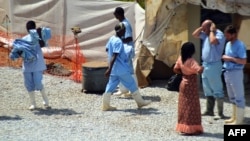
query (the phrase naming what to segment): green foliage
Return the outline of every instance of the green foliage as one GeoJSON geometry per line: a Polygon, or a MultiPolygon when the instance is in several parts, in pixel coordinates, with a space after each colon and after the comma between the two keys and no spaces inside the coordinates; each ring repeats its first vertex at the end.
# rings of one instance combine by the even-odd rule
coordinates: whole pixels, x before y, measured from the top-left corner
{"type": "Polygon", "coordinates": [[[115,0],[118,1],[131,2],[137,1],[138,4],[144,9],[145,9],[145,0],[115,0]]]}
{"type": "Polygon", "coordinates": [[[145,0],[137,0],[138,4],[144,9],[145,9],[145,0]]]}

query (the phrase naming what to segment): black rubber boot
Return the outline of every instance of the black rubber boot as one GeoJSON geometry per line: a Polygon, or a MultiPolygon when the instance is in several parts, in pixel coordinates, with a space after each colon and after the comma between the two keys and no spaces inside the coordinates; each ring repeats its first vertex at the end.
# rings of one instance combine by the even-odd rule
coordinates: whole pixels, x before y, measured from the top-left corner
{"type": "Polygon", "coordinates": [[[214,118],[216,120],[221,119],[225,119],[226,118],[223,113],[223,107],[224,99],[222,98],[216,98],[217,105],[218,113],[214,118]]]}
{"type": "Polygon", "coordinates": [[[203,114],[202,112],[202,116],[214,116],[214,112],[215,98],[212,96],[207,96],[206,110],[203,114]]]}

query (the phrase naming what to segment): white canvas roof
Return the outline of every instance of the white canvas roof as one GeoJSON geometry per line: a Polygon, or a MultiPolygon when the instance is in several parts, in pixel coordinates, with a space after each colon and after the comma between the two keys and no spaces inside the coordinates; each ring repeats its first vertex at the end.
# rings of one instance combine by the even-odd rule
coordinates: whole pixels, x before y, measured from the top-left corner
{"type": "MultiPolygon", "coordinates": [[[[250,50],[250,39],[249,41],[250,33],[250,27],[246,25],[250,25],[250,0],[159,0],[155,1],[149,0],[145,0],[146,9],[145,10],[145,28],[144,35],[142,43],[143,43],[137,64],[141,65],[136,67],[140,69],[137,75],[138,79],[138,83],[144,86],[148,86],[148,77],[152,70],[154,65],[154,60],[158,60],[161,61],[169,67],[170,67],[175,63],[180,51],[180,48],[183,43],[187,41],[193,41],[191,35],[192,31],[200,25],[200,10],[193,11],[193,8],[197,10],[200,6],[206,9],[217,10],[222,11],[220,12],[242,15],[238,22],[240,28],[238,38],[243,40],[250,50]]],[[[195,44],[197,45],[196,54],[199,59],[199,44],[195,44]]],[[[159,67],[158,70],[163,69],[159,67]]],[[[168,72],[165,70],[166,74],[168,72]]]]}

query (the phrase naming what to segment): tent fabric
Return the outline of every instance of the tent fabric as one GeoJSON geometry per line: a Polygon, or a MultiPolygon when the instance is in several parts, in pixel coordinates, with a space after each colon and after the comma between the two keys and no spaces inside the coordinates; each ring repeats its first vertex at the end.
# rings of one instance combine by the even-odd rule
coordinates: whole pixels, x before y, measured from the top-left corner
{"type": "Polygon", "coordinates": [[[206,1],[198,0],[161,0],[152,2],[152,0],[146,0],[146,24],[147,30],[143,31],[145,32],[144,36],[143,43],[152,53],[154,55],[158,54],[157,53],[157,49],[160,45],[164,37],[163,37],[166,32],[166,30],[169,26],[170,22],[172,22],[172,18],[178,14],[177,12],[178,8],[179,7],[184,4],[190,3],[191,4],[200,5],[205,8],[210,9],[216,9],[221,11],[225,13],[237,13],[244,16],[250,16],[250,1],[242,0],[237,1],[231,0],[204,0],[206,1]]]}
{"type": "Polygon", "coordinates": [[[137,73],[138,81],[139,84],[144,84],[140,87],[146,87],[150,82],[148,76],[153,68],[154,60],[159,60],[163,62],[170,67],[174,64],[179,54],[181,45],[184,42],[188,40],[187,14],[187,8],[185,4],[181,4],[174,9],[166,9],[166,5],[170,2],[166,0],[167,1],[154,1],[154,3],[151,1],[146,1],[146,10],[145,17],[146,15],[145,24],[145,29],[142,44],[144,46],[144,50],[148,50],[149,51],[143,51],[138,58],[139,62],[136,63],[140,65],[141,74],[137,73]],[[143,54],[145,52],[148,54],[143,54]]]}
{"type": "Polygon", "coordinates": [[[164,62],[167,66],[171,67],[175,62],[180,52],[180,48],[182,44],[188,40],[188,29],[188,22],[187,15],[188,11],[187,6],[189,4],[200,6],[206,9],[215,9],[225,13],[237,13],[243,17],[239,20],[240,25],[239,38],[244,41],[250,50],[250,43],[248,39],[249,35],[249,32],[243,32],[249,29],[250,14],[250,1],[246,0],[241,0],[237,1],[233,0],[159,0],[155,1],[151,0],[145,0],[146,7],[145,12],[145,27],[143,39],[142,43],[143,49],[146,54],[140,53],[142,57],[138,56],[140,67],[141,73],[137,75],[140,85],[140,80],[145,85],[149,84],[148,75],[152,69],[152,66],[147,66],[154,64],[154,59],[164,62]],[[148,73],[142,73],[142,71],[146,72],[148,73]]]}
{"type": "MultiPolygon", "coordinates": [[[[123,2],[108,0],[42,0],[0,0],[0,21],[2,21],[0,28],[3,31],[9,30],[13,33],[21,34],[25,34],[25,24],[28,20],[32,19],[36,21],[38,26],[47,26],[51,28],[55,41],[50,43],[53,48],[58,53],[62,52],[66,57],[73,54],[74,48],[74,37],[70,27],[79,26],[82,32],[78,34],[77,38],[83,54],[87,61],[96,60],[105,60],[107,56],[104,47],[109,37],[114,34],[113,27],[118,21],[114,18],[113,13],[115,7],[120,6],[124,8],[126,17],[131,21],[134,32],[134,38],[136,46],[136,57],[134,60],[134,64],[138,81],[140,87],[146,87],[149,83],[148,76],[153,68],[154,60],[159,60],[171,67],[179,55],[181,44],[188,40],[189,32],[187,14],[189,10],[187,6],[189,4],[200,6],[209,9],[216,9],[226,13],[237,13],[242,16],[239,22],[240,25],[239,38],[246,42],[248,49],[250,48],[250,42],[248,41],[249,33],[243,31],[249,30],[250,18],[250,0],[185,0],[145,0],[145,11],[135,2],[123,2]],[[60,48],[64,49],[61,52],[60,48]]],[[[1,37],[0,41],[10,42],[13,40],[7,40],[1,37]]],[[[57,55],[51,57],[56,57],[57,55]]]]}
{"type": "Polygon", "coordinates": [[[32,20],[36,21],[38,27],[43,26],[51,28],[52,34],[52,38],[49,42],[49,47],[42,48],[45,58],[51,59],[60,57],[70,59],[73,61],[76,54],[75,48],[77,43],[79,43],[81,52],[87,61],[100,61],[107,60],[107,55],[105,50],[105,46],[108,38],[114,34],[114,26],[118,23],[113,14],[115,7],[119,6],[124,8],[126,17],[131,23],[133,29],[136,55],[134,62],[135,67],[137,67],[137,59],[140,49],[141,42],[143,35],[145,20],[145,10],[140,7],[138,3],[134,2],[124,2],[109,0],[43,0],[45,1],[37,0],[0,0],[0,20],[2,23],[0,26],[0,31],[14,34],[18,36],[5,37],[9,35],[5,34],[0,36],[0,41],[10,46],[13,41],[13,38],[17,38],[26,33],[25,25],[28,20],[32,20]],[[77,36],[74,36],[71,30],[72,27],[80,27],[81,31],[77,36]]]}
{"type": "MultiPolygon", "coordinates": [[[[62,47],[65,53],[67,50],[71,51],[75,47],[74,43],[75,43],[73,34],[71,28],[76,26],[80,27],[82,32],[77,35],[78,42],[80,46],[82,52],[87,60],[87,61],[98,60],[103,60],[107,59],[105,49],[105,45],[109,37],[115,34],[113,30],[115,25],[118,21],[113,14],[115,7],[123,7],[125,11],[125,15],[131,23],[134,31],[134,40],[143,32],[145,12],[136,2],[124,2],[108,0],[43,0],[45,1],[37,0],[10,0],[8,1],[4,0],[0,0],[0,20],[4,21],[4,17],[8,16],[11,22],[9,24],[9,32],[16,34],[26,34],[25,24],[28,20],[32,20],[36,21],[38,27],[41,26],[46,26],[52,29],[53,42],[50,42],[51,46],[56,47],[62,47]]],[[[6,30],[6,25],[1,24],[1,29],[6,30]]],[[[140,41],[140,39],[136,41],[140,41]]]]}
{"type": "Polygon", "coordinates": [[[245,16],[244,15],[240,21],[239,19],[240,23],[240,27],[238,37],[240,39],[246,44],[248,50],[250,50],[250,39],[249,41],[250,33],[249,29],[250,21],[250,17],[245,16]]]}

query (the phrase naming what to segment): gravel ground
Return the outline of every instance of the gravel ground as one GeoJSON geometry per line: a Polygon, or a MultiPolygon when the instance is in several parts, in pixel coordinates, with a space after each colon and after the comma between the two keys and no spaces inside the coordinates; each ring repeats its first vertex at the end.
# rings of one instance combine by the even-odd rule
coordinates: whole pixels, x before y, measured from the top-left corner
{"type": "MultiPolygon", "coordinates": [[[[149,99],[153,101],[150,105],[138,110],[134,100],[129,98],[121,98],[113,96],[110,103],[119,109],[116,111],[108,111],[104,112],[100,110],[102,96],[99,94],[86,94],[82,92],[82,84],[68,79],[44,74],[44,82],[52,108],[48,110],[43,109],[42,104],[42,99],[40,93],[37,93],[36,99],[39,109],[32,111],[26,110],[29,106],[29,99],[23,84],[23,78],[21,69],[17,69],[6,67],[0,67],[0,72],[1,76],[0,83],[0,128],[0,141],[7,141],[66,141],[108,141],[112,140],[131,141],[180,141],[184,140],[189,141],[215,141],[223,140],[224,136],[223,120],[213,120],[212,117],[202,117],[202,124],[204,128],[204,133],[198,136],[184,136],[180,135],[174,131],[175,125],[177,121],[177,105],[178,93],[169,91],[164,88],[166,81],[158,80],[153,82],[151,86],[144,88],[140,90],[145,99],[149,99]]],[[[249,92],[247,95],[247,102],[245,123],[250,124],[250,109],[249,92]]],[[[231,106],[226,99],[224,111],[226,116],[230,116],[231,106]]],[[[200,93],[201,110],[205,111],[205,100],[203,94],[200,93]]]]}

